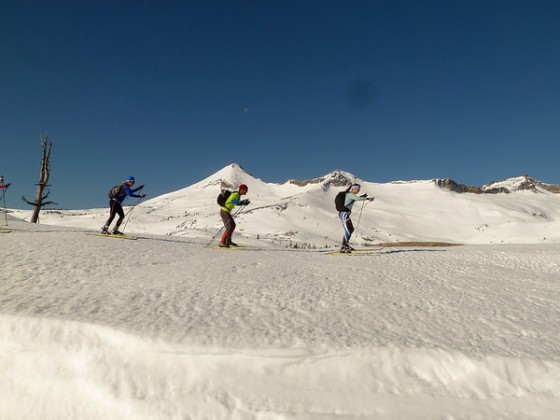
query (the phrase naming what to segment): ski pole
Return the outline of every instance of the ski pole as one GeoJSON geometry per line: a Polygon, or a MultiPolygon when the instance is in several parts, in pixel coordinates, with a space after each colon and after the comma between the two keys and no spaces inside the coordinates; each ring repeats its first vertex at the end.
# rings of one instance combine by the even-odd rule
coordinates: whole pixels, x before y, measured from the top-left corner
{"type": "Polygon", "coordinates": [[[362,215],[362,211],[363,211],[365,205],[365,201],[363,201],[362,204],[359,215],[358,222],[356,227],[356,231],[359,227],[362,215]]]}
{"type": "MultiPolygon", "coordinates": [[[[226,229],[230,221],[228,221],[225,225],[221,227],[217,233],[216,233],[206,245],[207,248],[218,236],[219,236],[222,231],[222,230],[226,229]]],[[[234,218],[238,215],[243,211],[243,207],[239,207],[238,210],[231,216],[234,218]]]]}
{"type": "Polygon", "coordinates": [[[330,237],[335,231],[339,230],[339,229],[338,225],[337,227],[334,227],[336,228],[332,230],[328,235],[323,238],[327,239],[330,239],[330,237]]]}
{"type": "Polygon", "coordinates": [[[5,194],[6,196],[6,188],[5,190],[4,188],[2,197],[4,205],[5,221],[5,226],[8,226],[7,212],[6,201],[5,194]]]}
{"type": "Polygon", "coordinates": [[[140,198],[137,198],[130,210],[125,214],[125,219],[128,215],[128,218],[125,223],[122,230],[123,234],[131,217],[132,212],[142,198],[143,197],[138,197],[140,198]]]}
{"type": "MultiPolygon", "coordinates": [[[[222,230],[226,229],[230,222],[229,220],[224,226],[222,226],[219,230],[211,239],[205,246],[206,247],[210,246],[211,243],[219,236],[222,231],[222,230]]],[[[234,218],[238,215],[243,211],[243,207],[240,206],[236,212],[232,215],[232,218],[234,218]]]]}

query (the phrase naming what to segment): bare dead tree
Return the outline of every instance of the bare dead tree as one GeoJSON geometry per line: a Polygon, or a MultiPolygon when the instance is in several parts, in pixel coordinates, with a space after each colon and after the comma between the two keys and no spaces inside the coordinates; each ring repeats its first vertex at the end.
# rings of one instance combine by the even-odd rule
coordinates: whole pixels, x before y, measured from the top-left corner
{"type": "Polygon", "coordinates": [[[42,158],[40,178],[37,188],[36,197],[34,202],[29,201],[23,195],[21,200],[34,207],[34,209],[31,220],[31,223],[39,223],[39,214],[43,206],[54,204],[58,204],[51,201],[43,201],[48,198],[50,191],[45,192],[46,187],[50,186],[48,182],[50,174],[50,164],[49,162],[53,143],[48,141],[48,136],[41,136],[41,143],[43,151],[42,154],[42,158]]]}

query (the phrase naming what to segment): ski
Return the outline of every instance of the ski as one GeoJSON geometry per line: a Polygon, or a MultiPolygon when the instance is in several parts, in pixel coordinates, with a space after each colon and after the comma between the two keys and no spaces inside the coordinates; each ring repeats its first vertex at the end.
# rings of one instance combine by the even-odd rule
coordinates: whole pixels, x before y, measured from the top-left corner
{"type": "Polygon", "coordinates": [[[259,248],[250,246],[234,246],[226,247],[214,246],[209,247],[213,249],[231,250],[246,251],[250,251],[263,250],[263,248],[259,248]]]}
{"type": "Polygon", "coordinates": [[[344,256],[355,257],[370,256],[381,255],[380,253],[374,252],[357,252],[347,253],[338,251],[334,251],[332,252],[328,252],[323,255],[333,255],[344,256]]]}
{"type": "Polygon", "coordinates": [[[134,240],[140,239],[140,237],[125,235],[108,234],[98,233],[86,233],[86,235],[100,236],[103,237],[117,238],[121,239],[134,240]]]}
{"type": "Polygon", "coordinates": [[[384,248],[361,248],[359,249],[352,249],[351,252],[331,251],[324,252],[325,255],[341,255],[356,256],[377,255],[380,253],[376,251],[380,251],[384,248]]]}
{"type": "MultiPolygon", "coordinates": [[[[375,251],[380,251],[384,248],[381,247],[377,248],[364,248],[352,249],[351,252],[352,253],[360,254],[375,253],[375,251]]],[[[332,251],[326,250],[322,250],[324,251],[318,251],[327,254],[341,254],[342,252],[341,251],[331,250],[332,251]]],[[[344,254],[346,254],[346,253],[342,253],[344,254]]]]}

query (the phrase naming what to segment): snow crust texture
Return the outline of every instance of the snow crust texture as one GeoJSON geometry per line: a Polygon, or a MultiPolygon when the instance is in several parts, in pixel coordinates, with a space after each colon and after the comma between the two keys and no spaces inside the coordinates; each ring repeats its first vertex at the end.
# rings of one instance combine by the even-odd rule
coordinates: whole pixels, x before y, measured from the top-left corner
{"type": "Polygon", "coordinates": [[[0,289],[0,419],[431,419],[557,419],[560,411],[560,244],[480,245],[433,248],[415,246],[380,248],[362,256],[338,256],[315,250],[292,250],[269,241],[241,237],[245,243],[257,246],[260,250],[222,250],[203,247],[208,239],[151,235],[132,241],[86,235],[83,229],[43,225],[35,226],[10,218],[11,233],[1,235],[0,289]]]}

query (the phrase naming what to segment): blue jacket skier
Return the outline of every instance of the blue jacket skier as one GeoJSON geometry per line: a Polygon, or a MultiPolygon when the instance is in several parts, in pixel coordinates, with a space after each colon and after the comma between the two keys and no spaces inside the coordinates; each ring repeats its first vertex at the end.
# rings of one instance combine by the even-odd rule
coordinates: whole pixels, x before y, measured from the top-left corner
{"type": "Polygon", "coordinates": [[[135,183],[135,179],[133,176],[129,176],[123,183],[112,188],[109,193],[110,203],[110,217],[102,228],[102,234],[109,234],[109,227],[117,213],[119,217],[112,233],[118,235],[123,235],[119,230],[119,228],[125,216],[122,206],[122,203],[126,198],[128,196],[136,198],[144,198],[146,194],[135,194],[135,192],[143,189],[144,185],[141,185],[135,189],[131,188],[135,183]]]}

